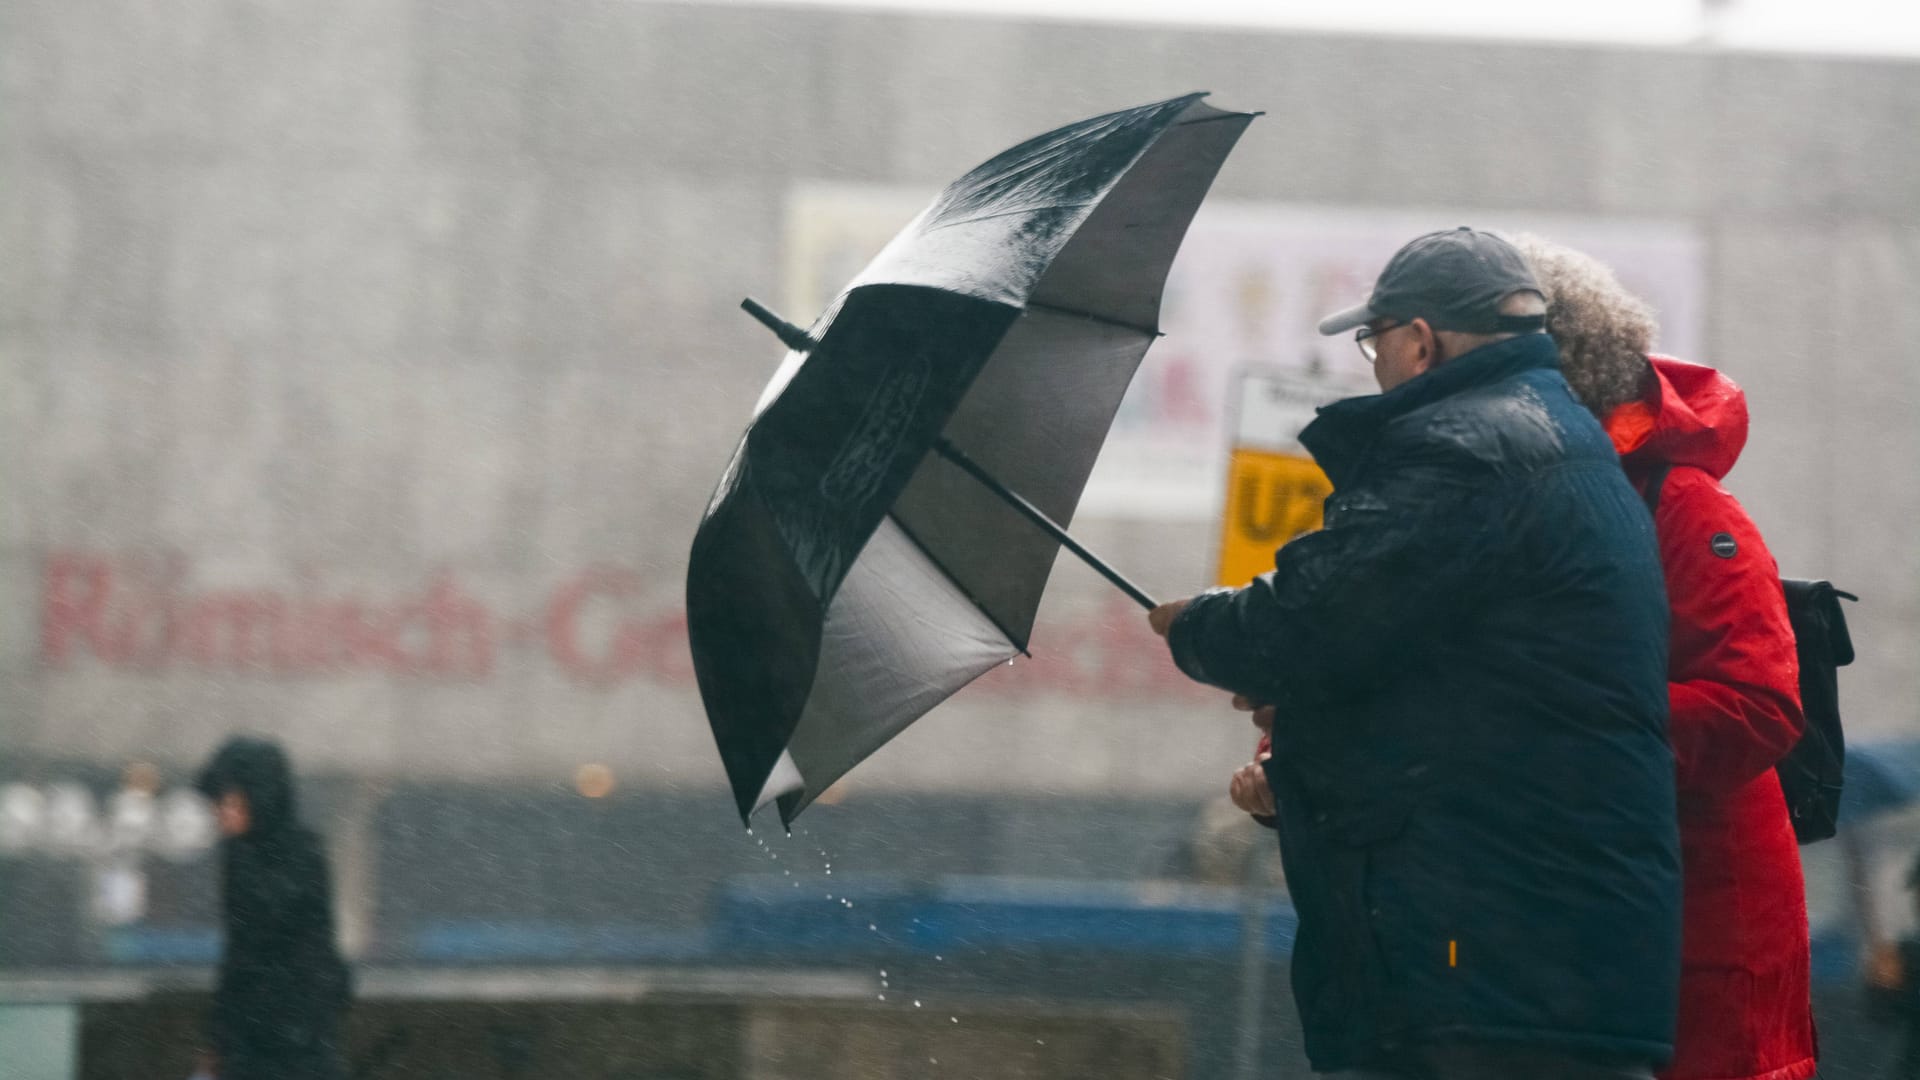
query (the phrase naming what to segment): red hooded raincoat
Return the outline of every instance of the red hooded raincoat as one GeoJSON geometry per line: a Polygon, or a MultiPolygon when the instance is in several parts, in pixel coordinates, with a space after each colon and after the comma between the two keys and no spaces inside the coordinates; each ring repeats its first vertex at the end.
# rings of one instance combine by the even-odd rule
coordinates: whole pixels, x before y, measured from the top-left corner
{"type": "Polygon", "coordinates": [[[1798,850],[1774,766],[1795,743],[1803,727],[1795,652],[1776,565],[1753,522],[1719,482],[1732,467],[1747,439],[1748,417],[1744,394],[1730,379],[1710,368],[1656,356],[1657,394],[1614,410],[1605,422],[1631,480],[1641,489],[1658,465],[1673,466],[1662,484],[1656,519],[1671,608],[1670,735],[1677,761],[1684,890],[1682,979],[1675,1058],[1660,1075],[1665,1080],[1802,1080],[1815,1074],[1815,1038],[1810,1003],[1808,922],[1798,850]]]}

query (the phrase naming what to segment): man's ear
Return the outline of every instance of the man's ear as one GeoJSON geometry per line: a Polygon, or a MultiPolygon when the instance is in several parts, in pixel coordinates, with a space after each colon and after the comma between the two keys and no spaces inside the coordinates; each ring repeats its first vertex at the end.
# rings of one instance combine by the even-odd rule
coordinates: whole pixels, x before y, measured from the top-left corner
{"type": "Polygon", "coordinates": [[[1409,325],[1420,345],[1415,357],[1415,365],[1419,374],[1423,374],[1437,366],[1441,359],[1441,345],[1437,333],[1427,321],[1422,318],[1414,318],[1409,325]]]}

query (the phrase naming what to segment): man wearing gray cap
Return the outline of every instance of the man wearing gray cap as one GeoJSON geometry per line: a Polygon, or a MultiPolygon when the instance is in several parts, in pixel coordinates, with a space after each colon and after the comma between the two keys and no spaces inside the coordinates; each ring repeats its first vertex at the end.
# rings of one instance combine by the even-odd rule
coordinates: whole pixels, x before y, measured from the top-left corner
{"type": "Polygon", "coordinates": [[[1665,732],[1668,613],[1651,523],[1605,434],[1562,379],[1539,285],[1517,250],[1494,234],[1462,227],[1415,238],[1389,261],[1366,302],[1322,321],[1322,334],[1353,333],[1383,392],[1329,405],[1299,437],[1333,481],[1323,528],[1278,550],[1274,570],[1241,590],[1218,590],[1156,608],[1149,619],[1188,676],[1273,708],[1271,757],[1263,763],[1298,923],[1292,981],[1313,1068],[1354,1077],[1644,1079],[1670,1055],[1676,1007],[1680,899],[1673,763],[1665,732]]]}

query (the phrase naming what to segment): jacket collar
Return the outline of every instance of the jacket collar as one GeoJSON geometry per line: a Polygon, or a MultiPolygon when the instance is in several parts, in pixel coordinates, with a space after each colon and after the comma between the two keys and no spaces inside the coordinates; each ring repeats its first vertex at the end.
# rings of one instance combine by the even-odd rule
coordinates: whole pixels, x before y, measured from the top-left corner
{"type": "Polygon", "coordinates": [[[1470,351],[1387,392],[1344,399],[1319,409],[1316,419],[1301,432],[1299,439],[1338,487],[1347,479],[1346,474],[1386,423],[1445,398],[1534,369],[1559,367],[1559,352],[1552,338],[1544,333],[1531,333],[1495,342],[1470,351]]]}

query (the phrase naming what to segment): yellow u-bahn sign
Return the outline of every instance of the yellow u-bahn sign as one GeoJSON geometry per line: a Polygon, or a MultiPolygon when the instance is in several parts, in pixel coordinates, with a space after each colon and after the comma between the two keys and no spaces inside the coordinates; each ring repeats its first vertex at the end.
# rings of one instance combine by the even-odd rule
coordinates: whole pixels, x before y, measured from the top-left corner
{"type": "Polygon", "coordinates": [[[1275,551],[1291,539],[1321,527],[1323,502],[1332,489],[1329,480],[1298,442],[1298,433],[1314,418],[1316,408],[1344,396],[1353,390],[1306,374],[1271,372],[1243,373],[1220,527],[1217,583],[1232,587],[1243,586],[1260,574],[1273,569],[1275,551]]]}
{"type": "Polygon", "coordinates": [[[1218,584],[1239,587],[1274,567],[1275,551],[1289,540],[1322,526],[1322,504],[1332,487],[1312,458],[1238,447],[1231,454],[1220,545],[1218,584]]]}

